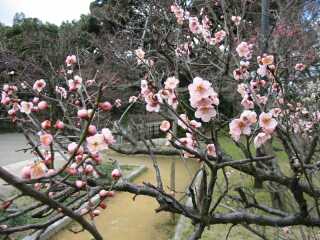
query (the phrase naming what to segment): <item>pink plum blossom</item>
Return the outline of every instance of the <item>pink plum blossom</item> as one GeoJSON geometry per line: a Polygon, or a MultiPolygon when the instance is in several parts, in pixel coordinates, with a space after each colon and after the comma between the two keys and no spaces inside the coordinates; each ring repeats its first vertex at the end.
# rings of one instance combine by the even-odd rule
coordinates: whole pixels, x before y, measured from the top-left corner
{"type": "Polygon", "coordinates": [[[306,67],[305,64],[301,63],[297,63],[295,66],[295,70],[297,71],[301,71],[301,72],[305,70],[306,67]]]}
{"type": "Polygon", "coordinates": [[[164,132],[166,132],[170,129],[171,125],[169,121],[165,120],[161,122],[160,126],[160,130],[164,132]]]}
{"type": "Polygon", "coordinates": [[[138,97],[134,96],[130,96],[129,99],[129,103],[135,103],[138,99],[138,97]]]}
{"type": "Polygon", "coordinates": [[[279,108],[274,108],[269,111],[273,114],[271,115],[276,118],[281,114],[282,110],[279,108]]]}
{"type": "Polygon", "coordinates": [[[240,81],[240,80],[244,80],[248,79],[250,75],[246,68],[238,68],[233,71],[233,75],[235,79],[235,80],[240,81]]]}
{"type": "Polygon", "coordinates": [[[31,112],[33,107],[33,103],[31,102],[22,101],[20,105],[20,110],[21,112],[27,114],[28,116],[31,112]]]}
{"type": "Polygon", "coordinates": [[[172,77],[167,78],[167,79],[164,84],[165,84],[165,88],[168,89],[173,90],[178,86],[179,82],[179,80],[175,77],[174,76],[172,77]]]}
{"type": "Polygon", "coordinates": [[[254,107],[254,102],[251,100],[250,100],[248,95],[245,95],[245,96],[241,102],[241,105],[246,109],[253,109],[254,107]]]}
{"type": "Polygon", "coordinates": [[[115,107],[120,108],[122,106],[122,102],[121,99],[116,99],[114,103],[115,107]]]}
{"type": "Polygon", "coordinates": [[[196,17],[190,17],[189,20],[189,28],[192,33],[197,34],[201,33],[202,29],[202,25],[200,23],[198,18],[196,17]]]}
{"type": "MultiPolygon", "coordinates": [[[[178,139],[180,140],[175,142],[177,143],[175,144],[180,145],[182,145],[187,148],[191,150],[194,150],[195,146],[195,141],[193,139],[192,134],[188,133],[186,133],[186,137],[178,139]]],[[[186,151],[182,151],[184,152],[184,157],[192,157],[194,156],[186,151]]]]}
{"type": "Polygon", "coordinates": [[[268,140],[271,138],[271,135],[267,133],[263,132],[260,132],[254,139],[254,144],[255,148],[258,148],[262,145],[268,140]]]}
{"type": "Polygon", "coordinates": [[[213,94],[213,90],[210,82],[199,77],[197,77],[193,79],[193,83],[188,86],[188,89],[190,93],[190,98],[197,100],[195,101],[208,97],[213,94]]]}
{"type": "Polygon", "coordinates": [[[238,83],[237,92],[244,98],[245,95],[246,97],[247,91],[247,85],[243,83],[239,84],[238,83]]]}
{"type": "Polygon", "coordinates": [[[263,77],[267,76],[268,70],[267,69],[267,65],[259,65],[259,69],[258,67],[257,72],[261,77],[263,77]]]}
{"type": "Polygon", "coordinates": [[[257,122],[257,114],[255,112],[248,110],[244,110],[240,116],[240,118],[241,120],[250,124],[253,124],[257,122]]]}
{"type": "Polygon", "coordinates": [[[34,163],[31,167],[30,171],[31,175],[31,179],[37,179],[45,176],[47,171],[48,171],[48,170],[45,164],[41,161],[34,163]]]}
{"type": "MultiPolygon", "coordinates": [[[[69,154],[73,154],[75,151],[78,145],[77,143],[73,142],[69,144],[68,145],[67,147],[69,154]]],[[[82,146],[80,146],[77,151],[77,154],[82,154],[84,151],[82,146]]]]}
{"type": "Polygon", "coordinates": [[[67,97],[67,93],[66,89],[62,87],[56,86],[55,91],[59,94],[60,94],[62,98],[66,99],[67,97]]]}
{"type": "Polygon", "coordinates": [[[69,91],[74,91],[80,89],[82,84],[82,78],[79,76],[78,75],[74,76],[74,79],[72,79],[68,80],[68,83],[69,91]]]}
{"type": "Polygon", "coordinates": [[[223,41],[226,36],[226,32],[223,30],[221,30],[219,31],[214,34],[214,42],[217,43],[221,43],[223,41]]]}
{"type": "Polygon", "coordinates": [[[34,83],[33,88],[34,90],[40,93],[46,86],[46,82],[42,79],[41,79],[39,80],[38,80],[34,83]]]}
{"type": "Polygon", "coordinates": [[[172,10],[170,11],[174,13],[178,24],[181,25],[183,24],[184,17],[185,13],[183,9],[179,6],[175,4],[173,5],[171,5],[170,9],[172,10]]]}
{"type": "Polygon", "coordinates": [[[272,55],[266,55],[266,54],[261,58],[262,59],[258,58],[258,62],[260,60],[263,65],[270,65],[274,63],[274,56],[272,55]]]}
{"type": "Polygon", "coordinates": [[[65,62],[67,66],[70,66],[77,63],[77,59],[75,55],[69,55],[68,57],[67,55],[65,62]]]}
{"type": "Polygon", "coordinates": [[[247,122],[241,119],[233,119],[229,125],[230,133],[232,137],[235,141],[239,141],[240,139],[241,134],[248,135],[252,134],[251,133],[250,122],[247,122]]]}
{"type": "Polygon", "coordinates": [[[251,50],[249,44],[246,42],[242,42],[237,46],[236,50],[239,56],[240,57],[249,58],[251,55],[251,50]]]}
{"type": "Polygon", "coordinates": [[[92,136],[86,138],[87,144],[87,146],[90,152],[94,154],[101,151],[108,149],[108,146],[106,142],[103,134],[94,134],[96,135],[92,136]]]}
{"type": "Polygon", "coordinates": [[[195,113],[195,117],[198,118],[199,118],[204,122],[208,122],[213,118],[215,117],[217,113],[213,106],[209,105],[210,106],[206,106],[198,108],[197,109],[195,113]]]}
{"type": "Polygon", "coordinates": [[[151,92],[149,88],[148,83],[146,80],[141,80],[141,94],[145,99],[151,92]]]}
{"type": "Polygon", "coordinates": [[[40,136],[40,142],[42,146],[46,147],[50,146],[50,145],[53,141],[53,136],[51,134],[47,133],[42,133],[40,136]]]}
{"type": "Polygon", "coordinates": [[[273,117],[272,113],[266,113],[264,112],[260,114],[259,119],[259,123],[260,127],[264,130],[264,132],[271,134],[275,129],[277,125],[277,122],[273,117]]]}
{"type": "Polygon", "coordinates": [[[151,93],[145,98],[146,104],[147,102],[146,109],[149,112],[159,112],[160,110],[160,106],[161,100],[160,96],[156,94],[151,93]]]}
{"type": "Polygon", "coordinates": [[[106,128],[103,128],[101,131],[102,134],[107,145],[110,145],[115,143],[116,142],[112,133],[110,129],[106,128]]]}
{"type": "Polygon", "coordinates": [[[239,16],[232,16],[231,19],[232,23],[233,21],[236,26],[240,25],[242,18],[239,16]]]}
{"type": "Polygon", "coordinates": [[[190,126],[193,128],[200,128],[202,126],[201,122],[197,122],[196,120],[191,120],[190,122],[190,126]]]}
{"type": "Polygon", "coordinates": [[[6,105],[8,105],[9,104],[11,100],[9,96],[8,96],[6,92],[2,92],[1,97],[1,104],[6,105]]]}

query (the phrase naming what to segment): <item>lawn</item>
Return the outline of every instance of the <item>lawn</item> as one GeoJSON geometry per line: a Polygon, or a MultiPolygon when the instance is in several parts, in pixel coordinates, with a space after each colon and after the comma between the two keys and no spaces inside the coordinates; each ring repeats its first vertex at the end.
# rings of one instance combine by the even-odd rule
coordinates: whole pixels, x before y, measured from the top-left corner
{"type": "MultiPolygon", "coordinates": [[[[262,227],[248,226],[258,230],[266,235],[269,240],[278,240],[285,239],[292,240],[294,239],[299,240],[303,239],[314,240],[320,240],[319,229],[317,228],[294,227],[289,227],[289,234],[286,234],[282,228],[268,227],[262,227]],[[312,233],[312,238],[307,238],[304,233],[307,232],[312,233]]],[[[246,226],[237,225],[233,227],[231,224],[227,225],[216,225],[208,227],[205,231],[202,237],[202,240],[225,239],[231,227],[228,239],[233,240],[251,240],[262,239],[248,230],[246,226]]],[[[261,189],[254,189],[254,179],[250,176],[248,176],[236,170],[230,168],[226,168],[226,172],[228,172],[228,177],[230,185],[229,188],[241,187],[246,189],[251,192],[254,192],[256,199],[271,206],[271,194],[265,187],[261,189]]],[[[279,166],[282,172],[289,176],[293,173],[291,170],[288,163],[288,159],[286,154],[282,149],[281,143],[276,138],[273,142],[274,151],[277,157],[279,166]]],[[[225,151],[235,159],[243,159],[244,157],[240,149],[233,144],[230,138],[226,137],[222,137],[220,141],[221,145],[225,151]]],[[[216,200],[216,195],[224,190],[225,185],[223,176],[221,170],[218,179],[219,190],[218,188],[213,195],[214,200],[216,200]]],[[[187,224],[181,240],[188,239],[193,230],[193,227],[190,220],[186,220],[187,224]]],[[[238,206],[228,199],[225,199],[223,203],[228,206],[236,208],[238,206]]],[[[228,212],[229,210],[223,207],[218,207],[217,212],[228,212]]],[[[289,211],[294,209],[296,206],[291,202],[292,207],[288,207],[289,211]]],[[[239,195],[235,191],[230,194],[239,195]]],[[[289,195],[288,191],[282,194],[289,195]]],[[[254,148],[252,148],[252,152],[254,152],[254,148]]]]}

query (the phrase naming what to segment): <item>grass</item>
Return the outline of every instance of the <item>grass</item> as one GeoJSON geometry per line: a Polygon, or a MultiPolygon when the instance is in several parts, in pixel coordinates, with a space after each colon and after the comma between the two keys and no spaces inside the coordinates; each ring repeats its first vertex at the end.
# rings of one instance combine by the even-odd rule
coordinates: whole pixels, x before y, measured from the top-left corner
{"type": "MultiPolygon", "coordinates": [[[[271,206],[271,195],[265,184],[263,188],[259,189],[254,188],[254,178],[231,168],[226,168],[226,170],[229,174],[228,181],[229,179],[229,189],[234,189],[237,187],[241,187],[252,194],[253,194],[257,201],[271,206]]],[[[223,224],[211,226],[206,229],[201,239],[206,240],[221,239],[225,239],[230,229],[228,239],[233,240],[251,240],[262,239],[251,232],[243,226],[239,225],[234,226],[223,224]]],[[[317,235],[319,231],[319,228],[309,228],[297,226],[298,227],[290,227],[290,233],[286,235],[282,228],[249,226],[266,235],[271,240],[293,239],[298,240],[303,239],[314,240],[318,240],[317,235]],[[309,238],[303,235],[308,235],[309,232],[309,238]]],[[[278,161],[279,166],[281,170],[285,175],[290,176],[293,174],[288,163],[288,159],[286,154],[282,149],[281,143],[276,138],[273,142],[273,148],[278,161]]],[[[223,149],[235,159],[243,159],[244,157],[240,149],[232,143],[231,139],[227,137],[222,137],[220,142],[223,149]]],[[[219,195],[225,188],[225,183],[221,170],[218,176],[218,186],[213,195],[214,203],[217,198],[215,196],[219,195]]],[[[181,240],[187,239],[193,231],[193,227],[190,221],[187,219],[187,226],[184,231],[181,240]]],[[[229,207],[237,208],[237,204],[233,202],[229,199],[225,199],[223,203],[229,207]]],[[[219,206],[216,211],[221,213],[230,211],[230,210],[219,206]]],[[[230,190],[230,194],[237,196],[239,196],[238,192],[230,190]]],[[[293,207],[287,207],[293,212],[295,207],[294,203],[290,203],[293,207]]],[[[285,196],[291,195],[287,191],[282,193],[285,196]]],[[[251,152],[255,152],[253,148],[251,152]]]]}

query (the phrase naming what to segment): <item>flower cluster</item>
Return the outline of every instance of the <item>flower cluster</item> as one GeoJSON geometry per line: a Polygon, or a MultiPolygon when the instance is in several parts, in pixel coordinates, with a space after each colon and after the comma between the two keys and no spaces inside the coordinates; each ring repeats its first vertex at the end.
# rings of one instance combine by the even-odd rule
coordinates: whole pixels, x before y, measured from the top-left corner
{"type": "Polygon", "coordinates": [[[218,95],[214,90],[212,87],[210,82],[199,77],[197,77],[193,79],[193,83],[188,86],[189,93],[190,95],[190,100],[189,98],[190,103],[193,108],[196,108],[195,116],[196,118],[200,118],[203,122],[208,122],[215,117],[217,113],[215,107],[219,105],[219,100],[218,95]]]}
{"type": "Polygon", "coordinates": [[[164,88],[157,92],[156,92],[154,87],[145,80],[141,80],[141,90],[140,94],[144,99],[147,104],[146,106],[146,110],[150,112],[159,112],[160,110],[160,103],[161,105],[164,101],[168,102],[166,103],[174,108],[172,109],[176,109],[178,105],[178,100],[176,90],[177,86],[178,88],[179,81],[176,77],[172,76],[173,77],[168,77],[166,81],[164,83],[164,88]]]}
{"type": "Polygon", "coordinates": [[[213,45],[221,44],[226,36],[226,32],[224,30],[220,30],[216,32],[215,32],[213,36],[211,31],[212,25],[212,23],[208,16],[203,14],[202,10],[200,15],[203,15],[201,21],[199,19],[197,16],[190,16],[190,14],[188,11],[184,11],[182,8],[175,4],[171,6],[171,12],[173,12],[174,13],[177,20],[178,24],[183,25],[185,19],[186,21],[187,19],[188,23],[190,32],[196,35],[200,35],[208,44],[213,45]]]}

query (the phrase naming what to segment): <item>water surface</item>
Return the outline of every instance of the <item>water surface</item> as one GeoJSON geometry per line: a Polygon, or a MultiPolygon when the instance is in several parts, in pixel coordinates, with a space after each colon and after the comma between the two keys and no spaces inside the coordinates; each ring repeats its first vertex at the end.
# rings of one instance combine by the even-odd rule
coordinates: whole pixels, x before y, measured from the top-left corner
{"type": "MultiPolygon", "coordinates": [[[[100,216],[96,218],[96,226],[105,239],[130,240],[165,240],[171,238],[171,233],[174,227],[170,224],[171,220],[171,214],[162,212],[160,213],[155,213],[155,209],[159,206],[157,202],[150,198],[142,196],[137,196],[133,201],[133,195],[128,193],[117,193],[115,197],[107,202],[108,208],[104,210],[100,216]]],[[[122,164],[142,164],[148,167],[148,171],[144,173],[135,180],[136,183],[148,182],[155,183],[155,178],[151,160],[147,156],[141,155],[131,156],[119,155],[114,153],[108,156],[118,160],[122,164]]],[[[192,180],[189,171],[193,174],[200,165],[193,159],[189,159],[186,164],[178,157],[176,157],[176,190],[180,192],[184,191],[186,186],[192,180]]],[[[164,186],[169,192],[170,181],[171,163],[174,157],[169,156],[158,156],[157,158],[163,178],[164,186]]],[[[56,235],[52,240],[88,240],[93,238],[87,232],[83,232],[75,234],[66,229],[56,235]]],[[[74,226],[75,230],[80,227],[74,226]]],[[[181,195],[176,197],[181,197],[181,195]]]]}

